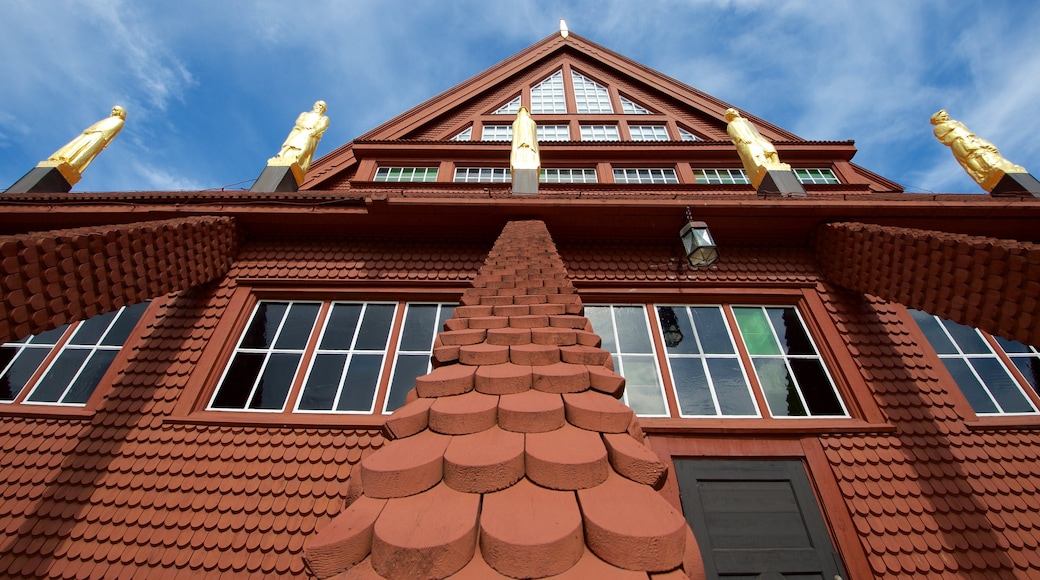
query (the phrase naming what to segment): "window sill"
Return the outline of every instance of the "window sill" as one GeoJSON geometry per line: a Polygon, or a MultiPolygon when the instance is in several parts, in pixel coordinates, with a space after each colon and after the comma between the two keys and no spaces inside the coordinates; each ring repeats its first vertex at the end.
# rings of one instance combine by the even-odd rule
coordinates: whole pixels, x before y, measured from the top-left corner
{"type": "Polygon", "coordinates": [[[972,431],[990,431],[1016,429],[1029,430],[1040,429],[1040,415],[1031,415],[1027,416],[994,417],[984,416],[978,416],[976,420],[972,421],[965,421],[965,425],[972,431]]]}
{"type": "Polygon", "coordinates": [[[389,416],[380,414],[338,414],[326,413],[304,414],[224,411],[198,411],[182,417],[164,418],[165,423],[178,424],[229,426],[302,427],[344,428],[381,429],[389,416]]]}
{"type": "Polygon", "coordinates": [[[96,409],[85,407],[77,407],[54,405],[41,405],[18,403],[0,403],[0,416],[10,417],[43,418],[48,418],[74,420],[88,420],[94,416],[96,409]]]}
{"type": "Polygon", "coordinates": [[[860,419],[838,418],[745,419],[655,418],[639,418],[644,433],[653,434],[702,434],[706,433],[719,434],[777,434],[786,435],[848,433],[888,433],[895,432],[895,426],[885,423],[869,423],[860,419]]]}

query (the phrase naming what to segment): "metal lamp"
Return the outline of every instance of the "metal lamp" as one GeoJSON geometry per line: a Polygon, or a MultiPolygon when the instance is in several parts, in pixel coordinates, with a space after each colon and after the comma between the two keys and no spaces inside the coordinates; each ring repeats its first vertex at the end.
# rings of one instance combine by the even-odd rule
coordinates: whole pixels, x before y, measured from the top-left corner
{"type": "Polygon", "coordinates": [[[719,253],[706,223],[701,221],[693,221],[690,208],[686,207],[686,217],[687,222],[681,230],[680,235],[685,251],[688,262],[692,267],[697,268],[708,266],[715,262],[719,257],[719,253]]]}

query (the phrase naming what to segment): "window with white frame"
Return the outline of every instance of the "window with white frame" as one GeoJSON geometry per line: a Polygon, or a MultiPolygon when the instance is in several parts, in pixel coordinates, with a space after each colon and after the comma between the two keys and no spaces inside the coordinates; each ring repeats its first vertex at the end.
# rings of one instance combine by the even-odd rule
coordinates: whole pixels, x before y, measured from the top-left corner
{"type": "Polygon", "coordinates": [[[714,169],[694,168],[693,173],[697,184],[750,184],[750,181],[743,169],[736,169],[720,168],[714,169]]]}
{"type": "Polygon", "coordinates": [[[680,135],[680,139],[683,141],[699,141],[702,140],[690,131],[681,127],[678,127],[678,131],[680,135]]]}
{"type": "Polygon", "coordinates": [[[570,141],[570,136],[569,125],[565,124],[556,124],[554,125],[538,125],[536,130],[537,134],[537,138],[539,142],[552,141],[570,141]]]}
{"type": "Polygon", "coordinates": [[[531,114],[549,114],[566,113],[566,99],[564,91],[564,84],[562,70],[558,70],[549,77],[535,85],[531,89],[531,114]]]}
{"type": "Polygon", "coordinates": [[[449,140],[456,141],[470,141],[472,137],[472,125],[463,130],[459,133],[449,140]]]}
{"type": "Polygon", "coordinates": [[[517,95],[516,97],[496,110],[495,110],[493,114],[500,115],[516,115],[521,105],[521,96],[517,95]]]}
{"type": "Polygon", "coordinates": [[[645,306],[641,305],[586,305],[585,314],[602,340],[602,348],[611,353],[615,371],[625,377],[625,392],[622,400],[640,416],[668,416],[663,385],[645,306]]]}
{"type": "MultiPolygon", "coordinates": [[[[921,311],[909,310],[912,316],[976,413],[980,415],[1008,415],[1037,414],[1037,407],[1027,395],[1023,387],[1007,367],[985,334],[976,329],[934,316],[921,311]]],[[[1002,339],[996,342],[996,348],[1003,349],[1005,344],[1014,352],[1014,357],[1009,356],[1014,366],[1020,370],[1029,384],[1035,389],[1036,373],[1040,369],[1035,348],[1012,341],[1002,339]]]]}
{"type": "Polygon", "coordinates": [[[642,115],[648,115],[652,112],[622,95],[619,97],[622,107],[623,114],[642,115]]]}
{"type": "Polygon", "coordinates": [[[512,141],[512,125],[490,125],[486,124],[482,126],[482,141],[512,141]]]}
{"type": "Polygon", "coordinates": [[[438,171],[438,167],[378,167],[373,181],[380,182],[433,182],[437,181],[438,171]]]}
{"type": "Polygon", "coordinates": [[[257,303],[207,408],[216,411],[252,411],[308,413],[375,413],[380,383],[387,379],[391,386],[382,408],[391,411],[402,404],[416,377],[428,372],[435,332],[451,314],[452,304],[401,304],[394,302],[303,301],[264,300],[257,303]],[[401,308],[405,309],[399,336],[393,336],[394,323],[401,308]],[[393,344],[397,349],[394,362],[387,359],[393,344]]]}
{"type": "Polygon", "coordinates": [[[572,81],[578,114],[610,114],[614,112],[610,100],[608,91],[606,87],[575,71],[572,71],[572,81]]]}
{"type": "Polygon", "coordinates": [[[665,125],[635,125],[629,124],[629,130],[632,141],[668,141],[669,137],[665,125]]]}
{"type": "Polygon", "coordinates": [[[794,171],[800,182],[804,184],[839,184],[840,182],[831,169],[827,168],[795,168],[794,171]]]}
{"type": "Polygon", "coordinates": [[[83,406],[93,393],[147,307],[147,301],[67,325],[0,346],[0,402],[33,404],[83,406]]]}
{"type": "Polygon", "coordinates": [[[676,172],[674,168],[613,168],[614,183],[625,184],[679,184],[676,172]]]}
{"type": "Polygon", "coordinates": [[[543,183],[597,183],[597,176],[595,168],[542,168],[540,174],[540,181],[543,183]]]}
{"type": "Polygon", "coordinates": [[[617,125],[581,125],[580,129],[581,141],[620,141],[620,133],[617,125]]]}
{"type": "Polygon", "coordinates": [[[507,183],[511,182],[511,173],[509,168],[469,167],[456,167],[453,181],[463,183],[507,183]]]}

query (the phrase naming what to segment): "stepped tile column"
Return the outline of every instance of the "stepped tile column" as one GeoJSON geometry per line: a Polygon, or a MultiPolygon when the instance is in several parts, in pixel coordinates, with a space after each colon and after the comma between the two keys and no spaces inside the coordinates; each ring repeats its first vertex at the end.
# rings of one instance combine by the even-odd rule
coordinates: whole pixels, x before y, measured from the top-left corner
{"type": "Polygon", "coordinates": [[[545,225],[540,220],[507,223],[480,272],[434,344],[434,371],[418,379],[407,403],[388,418],[385,430],[391,442],[365,459],[351,479],[348,506],[328,526],[309,539],[304,556],[318,578],[495,578],[597,578],[704,577],[699,553],[684,517],[653,489],[667,469],[645,442],[635,414],[618,400],[625,386],[590,324],[545,225]]]}

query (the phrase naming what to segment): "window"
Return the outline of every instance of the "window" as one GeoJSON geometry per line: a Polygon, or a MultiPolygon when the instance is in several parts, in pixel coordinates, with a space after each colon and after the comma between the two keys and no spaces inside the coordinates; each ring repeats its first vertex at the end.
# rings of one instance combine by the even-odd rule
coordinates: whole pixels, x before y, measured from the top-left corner
{"type": "Polygon", "coordinates": [[[509,168],[455,167],[454,182],[473,183],[481,182],[486,183],[507,183],[511,182],[511,174],[509,168]]]}
{"type": "Polygon", "coordinates": [[[1040,351],[1035,347],[1000,337],[994,337],[999,345],[1015,366],[1034,390],[1040,393],[1040,351]]]}
{"type": "Polygon", "coordinates": [[[638,169],[620,168],[614,168],[613,173],[615,183],[626,184],[678,184],[678,179],[674,168],[642,168],[638,169]]]}
{"type": "Polygon", "coordinates": [[[582,141],[620,141],[620,135],[617,125],[580,125],[580,132],[582,141]]]}
{"type": "Polygon", "coordinates": [[[626,379],[623,402],[632,408],[639,416],[667,416],[663,385],[650,332],[646,311],[643,305],[591,305],[585,307],[585,315],[592,324],[595,331],[602,339],[602,348],[611,353],[615,371],[626,379]]]}
{"type": "Polygon", "coordinates": [[[796,308],[792,306],[665,305],[634,305],[588,305],[584,312],[603,341],[603,347],[613,355],[616,371],[626,378],[626,402],[641,416],[676,416],[692,418],[847,417],[848,413],[796,308]],[[678,407],[670,414],[666,401],[661,371],[667,369],[678,407]],[[656,316],[664,352],[656,352],[647,317],[648,312],[656,316]]]}
{"type": "Polygon", "coordinates": [[[548,141],[570,141],[569,125],[562,124],[560,125],[538,125],[536,130],[537,132],[537,138],[539,142],[548,141]]]}
{"type": "MultiPolygon", "coordinates": [[[[1034,414],[1038,411],[1019,383],[1011,374],[995,350],[993,344],[979,330],[931,315],[922,311],[910,310],[912,316],[976,413],[980,415],[1001,415],[1034,414]]],[[[998,348],[1003,348],[1005,344],[1014,352],[1008,355],[1014,365],[1021,370],[1027,381],[1036,389],[1036,369],[1040,368],[1037,361],[1036,349],[1017,342],[1002,340],[997,342],[998,348]]]]}
{"type": "Polygon", "coordinates": [[[606,87],[573,70],[572,79],[578,114],[612,114],[613,110],[606,87]]]}
{"type": "Polygon", "coordinates": [[[640,115],[647,115],[652,113],[647,109],[627,98],[623,96],[619,96],[622,107],[623,114],[640,115]]]}
{"type": "Polygon", "coordinates": [[[629,124],[629,130],[633,141],[668,141],[669,137],[665,125],[633,125],[629,124]]]}
{"type": "Polygon", "coordinates": [[[516,115],[521,105],[521,98],[519,94],[513,99],[499,108],[500,109],[495,110],[493,114],[500,115],[516,115]]]}
{"type": "Polygon", "coordinates": [[[694,176],[697,184],[751,184],[743,169],[729,169],[721,168],[719,169],[693,169],[694,176]]]}
{"type": "Polygon", "coordinates": [[[465,129],[449,140],[456,141],[470,141],[472,137],[472,126],[465,129]]]}
{"type": "Polygon", "coordinates": [[[674,464],[683,511],[701,551],[707,578],[776,578],[827,579],[847,577],[832,541],[803,465],[800,461],[756,461],[676,460],[674,464]]]}
{"type": "Polygon", "coordinates": [[[700,141],[701,139],[694,134],[692,132],[681,127],[678,127],[678,131],[680,135],[681,141],[700,141]]]}
{"type": "Polygon", "coordinates": [[[482,130],[482,140],[487,141],[512,141],[512,125],[483,125],[482,130]]]}
{"type": "Polygon", "coordinates": [[[208,410],[313,413],[372,413],[375,409],[378,387],[392,365],[391,387],[384,407],[389,411],[402,404],[407,391],[413,387],[415,377],[428,372],[434,332],[452,312],[451,305],[433,304],[407,304],[400,337],[390,335],[400,306],[395,302],[293,301],[265,301],[257,304],[208,406],[208,410]],[[391,366],[386,359],[389,349],[396,344],[399,350],[391,366]]]}
{"type": "Polygon", "coordinates": [[[593,168],[542,168],[540,174],[540,181],[543,183],[597,183],[597,178],[596,170],[593,168]]]}
{"type": "Polygon", "coordinates": [[[796,168],[794,171],[800,182],[804,184],[839,184],[840,182],[831,169],[826,168],[812,169],[806,169],[796,168]]]}
{"type": "Polygon", "coordinates": [[[378,167],[374,179],[377,182],[433,182],[437,181],[438,171],[438,167],[378,167]]]}
{"type": "Polygon", "coordinates": [[[567,113],[562,70],[556,72],[531,88],[531,114],[546,114],[567,113]]]}
{"type": "Polygon", "coordinates": [[[147,301],[25,338],[19,341],[5,344],[0,347],[0,402],[11,402],[58,405],[85,405],[147,307],[147,301]],[[37,372],[43,367],[47,369],[41,374],[37,372]],[[33,377],[39,374],[39,378],[33,381],[33,377]]]}

